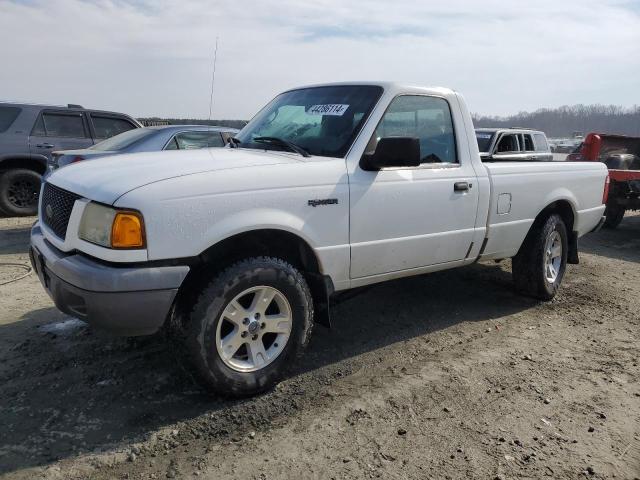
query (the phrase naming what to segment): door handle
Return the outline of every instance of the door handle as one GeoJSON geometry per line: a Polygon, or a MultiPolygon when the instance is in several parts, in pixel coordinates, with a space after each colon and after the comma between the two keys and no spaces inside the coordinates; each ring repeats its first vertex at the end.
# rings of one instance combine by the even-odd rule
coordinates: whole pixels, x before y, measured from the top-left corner
{"type": "Polygon", "coordinates": [[[454,192],[462,192],[467,191],[471,188],[471,184],[467,182],[458,182],[454,183],[454,192]]]}
{"type": "Polygon", "coordinates": [[[44,143],[42,144],[37,144],[36,147],[41,148],[45,148],[47,149],[54,148],[54,145],[49,143],[44,143]]]}

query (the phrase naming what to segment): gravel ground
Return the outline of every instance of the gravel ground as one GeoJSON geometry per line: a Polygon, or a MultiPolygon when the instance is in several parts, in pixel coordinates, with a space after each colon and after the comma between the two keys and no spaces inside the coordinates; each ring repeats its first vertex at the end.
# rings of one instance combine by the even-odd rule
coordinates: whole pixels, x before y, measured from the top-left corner
{"type": "MultiPolygon", "coordinates": [[[[484,264],[378,285],[336,306],[333,329],[316,328],[309,351],[292,376],[270,392],[252,399],[226,400],[205,394],[190,376],[189,369],[162,336],[125,340],[96,332],[57,311],[33,275],[0,287],[0,477],[4,479],[217,478],[268,479],[291,478],[417,478],[556,478],[640,478],[640,341],[640,216],[628,216],[617,230],[594,233],[581,241],[581,265],[569,266],[560,295],[551,303],[540,303],[514,294],[510,276],[510,262],[484,264]]],[[[6,263],[27,264],[28,229],[34,219],[0,219],[0,283],[24,274],[24,269],[6,263]]]]}

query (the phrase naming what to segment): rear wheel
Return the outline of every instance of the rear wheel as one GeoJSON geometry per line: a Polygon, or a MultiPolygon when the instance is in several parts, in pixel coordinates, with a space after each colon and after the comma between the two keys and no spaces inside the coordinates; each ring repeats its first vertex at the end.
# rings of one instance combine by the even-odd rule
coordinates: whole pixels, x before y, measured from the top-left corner
{"type": "Polygon", "coordinates": [[[234,396],[250,395],[266,390],[282,379],[308,343],[312,329],[313,307],[310,291],[302,274],[288,263],[280,259],[268,257],[257,257],[244,260],[224,270],[214,279],[203,287],[188,322],[186,339],[194,364],[207,387],[218,393],[234,396]]]}
{"type": "Polygon", "coordinates": [[[543,300],[551,300],[556,294],[560,286],[566,267],[568,247],[568,240],[566,227],[561,217],[557,214],[553,214],[542,221],[536,221],[532,227],[518,253],[512,260],[512,272],[516,288],[522,293],[543,300]]]}
{"type": "Polygon", "coordinates": [[[610,229],[615,229],[621,222],[624,216],[625,212],[625,208],[619,205],[613,203],[609,203],[606,207],[605,212],[605,221],[603,226],[610,229]]]}
{"type": "Polygon", "coordinates": [[[0,174],[0,210],[7,215],[14,216],[27,216],[37,214],[39,193],[41,182],[41,175],[34,171],[26,169],[11,169],[0,174]]]}

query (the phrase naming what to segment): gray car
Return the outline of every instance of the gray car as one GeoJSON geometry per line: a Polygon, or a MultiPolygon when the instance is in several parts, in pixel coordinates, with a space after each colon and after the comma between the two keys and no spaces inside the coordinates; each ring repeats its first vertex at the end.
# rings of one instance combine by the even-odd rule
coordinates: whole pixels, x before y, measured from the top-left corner
{"type": "Polygon", "coordinates": [[[147,127],[122,133],[85,149],[70,150],[53,152],[47,168],[48,172],[54,171],[58,168],[80,161],[91,160],[118,154],[172,150],[196,149],[226,146],[229,138],[234,136],[239,130],[231,128],[201,125],[173,125],[167,126],[147,127]]]}
{"type": "Polygon", "coordinates": [[[485,161],[552,161],[553,157],[545,133],[540,131],[522,128],[479,128],[475,130],[481,158],[485,161]]]}
{"type": "Polygon", "coordinates": [[[143,127],[140,123],[131,117],[120,113],[86,109],[79,105],[56,106],[15,103],[0,103],[0,215],[36,215],[41,177],[45,170],[52,151],[61,149],[84,148],[123,132],[143,127]]]}

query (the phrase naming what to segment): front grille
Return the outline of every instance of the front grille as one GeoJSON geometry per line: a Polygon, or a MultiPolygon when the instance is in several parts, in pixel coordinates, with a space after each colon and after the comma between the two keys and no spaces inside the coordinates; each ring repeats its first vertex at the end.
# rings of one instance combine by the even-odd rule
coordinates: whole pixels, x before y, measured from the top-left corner
{"type": "Polygon", "coordinates": [[[72,209],[76,200],[82,197],[62,189],[48,183],[45,183],[41,200],[41,217],[45,225],[49,228],[59,237],[64,240],[72,209]]]}

